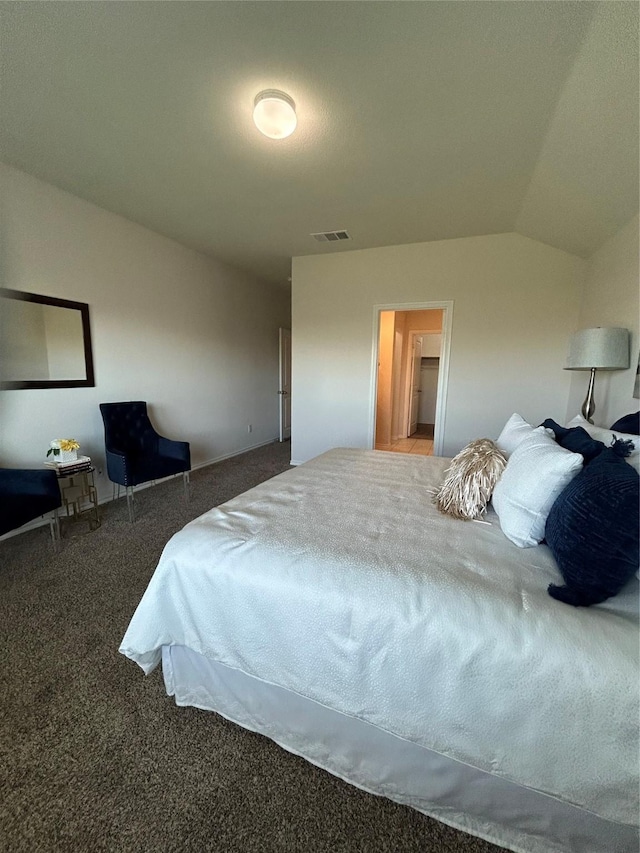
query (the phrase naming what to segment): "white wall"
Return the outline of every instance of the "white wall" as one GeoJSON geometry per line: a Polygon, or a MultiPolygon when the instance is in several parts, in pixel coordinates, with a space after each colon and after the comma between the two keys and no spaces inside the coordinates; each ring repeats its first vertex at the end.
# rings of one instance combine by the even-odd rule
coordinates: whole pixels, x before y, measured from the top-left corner
{"type": "MultiPolygon", "coordinates": [[[[578,321],[574,330],[599,326],[616,326],[628,328],[631,332],[631,365],[628,370],[611,372],[601,371],[596,374],[594,424],[608,427],[623,415],[637,411],[640,407],[640,401],[632,396],[640,343],[639,290],[639,219],[637,214],[630,222],[608,241],[590,258],[587,269],[584,296],[578,321]]],[[[589,372],[573,371],[567,415],[569,419],[579,412],[587,391],[589,372]]]]}
{"type": "MultiPolygon", "coordinates": [[[[162,434],[191,442],[192,462],[197,466],[278,437],[278,326],[290,326],[289,294],[9,167],[1,166],[3,283],[5,287],[89,303],[96,388],[0,391],[0,465],[10,467],[40,467],[51,439],[73,437],[80,442],[82,450],[104,468],[104,435],[99,402],[139,399],[148,401],[152,420],[162,434]]],[[[105,473],[98,481],[102,496],[112,492],[105,473]]]]}
{"type": "Polygon", "coordinates": [[[569,336],[575,327],[582,293],[585,261],[517,234],[495,235],[293,258],[293,287],[292,460],[300,463],[334,446],[369,447],[374,331],[374,306],[449,300],[454,300],[448,398],[446,410],[444,453],[450,456],[475,437],[496,437],[507,418],[516,410],[533,423],[548,417],[564,418],[571,378],[563,368],[569,336]]]}

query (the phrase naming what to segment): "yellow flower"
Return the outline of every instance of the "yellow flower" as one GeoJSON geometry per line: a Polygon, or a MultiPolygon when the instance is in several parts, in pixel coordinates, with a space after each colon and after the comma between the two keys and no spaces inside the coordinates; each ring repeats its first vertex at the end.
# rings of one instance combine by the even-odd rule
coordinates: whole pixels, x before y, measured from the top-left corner
{"type": "Polygon", "coordinates": [[[65,452],[79,449],[80,447],[79,443],[74,439],[58,439],[60,450],[65,451],[65,452]]]}

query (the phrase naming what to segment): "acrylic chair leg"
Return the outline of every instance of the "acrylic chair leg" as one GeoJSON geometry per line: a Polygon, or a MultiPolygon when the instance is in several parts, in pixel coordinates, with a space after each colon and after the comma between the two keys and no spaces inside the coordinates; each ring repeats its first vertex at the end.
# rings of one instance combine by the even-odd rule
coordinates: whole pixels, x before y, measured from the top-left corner
{"type": "Polygon", "coordinates": [[[135,510],[133,488],[134,487],[128,486],[126,488],[127,504],[128,508],[129,520],[132,524],[135,520],[135,510]]]}
{"type": "Polygon", "coordinates": [[[183,474],[183,481],[185,498],[188,502],[190,498],[190,480],[189,471],[185,471],[183,474]]]}
{"type": "Polygon", "coordinates": [[[58,509],[55,509],[53,516],[51,516],[49,520],[50,524],[50,531],[52,542],[55,544],[61,541],[61,537],[59,517],[58,509]]]}

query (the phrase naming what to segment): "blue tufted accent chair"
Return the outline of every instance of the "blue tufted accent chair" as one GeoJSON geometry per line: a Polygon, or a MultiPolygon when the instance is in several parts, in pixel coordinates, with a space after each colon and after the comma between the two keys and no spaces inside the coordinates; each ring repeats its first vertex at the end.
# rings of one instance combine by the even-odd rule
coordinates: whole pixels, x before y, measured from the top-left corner
{"type": "Polygon", "coordinates": [[[125,485],[130,521],[134,520],[133,486],[177,474],[183,473],[186,496],[188,491],[190,465],[190,447],[188,442],[171,440],[160,435],[156,432],[149,419],[146,401],[100,403],[100,408],[104,424],[107,468],[109,478],[114,484],[125,485]]]}
{"type": "Polygon", "coordinates": [[[62,503],[57,475],[54,470],[44,469],[0,469],[0,535],[7,533],[46,513],[56,511],[50,522],[52,539],[59,538],[59,526],[57,510],[62,503]]]}

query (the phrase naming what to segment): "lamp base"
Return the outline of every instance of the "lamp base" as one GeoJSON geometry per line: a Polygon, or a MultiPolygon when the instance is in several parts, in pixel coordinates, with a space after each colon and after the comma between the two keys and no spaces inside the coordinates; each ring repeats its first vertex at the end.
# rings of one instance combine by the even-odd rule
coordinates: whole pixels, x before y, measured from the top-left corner
{"type": "Polygon", "coordinates": [[[581,414],[589,423],[593,424],[594,422],[592,417],[595,411],[595,405],[593,399],[596,368],[591,368],[589,384],[587,394],[581,409],[581,414]]]}

